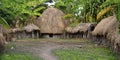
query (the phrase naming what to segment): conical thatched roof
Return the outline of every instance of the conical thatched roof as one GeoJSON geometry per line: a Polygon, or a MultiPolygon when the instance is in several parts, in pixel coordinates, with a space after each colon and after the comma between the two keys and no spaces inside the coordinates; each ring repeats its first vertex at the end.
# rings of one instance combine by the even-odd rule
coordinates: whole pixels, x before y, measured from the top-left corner
{"type": "Polygon", "coordinates": [[[63,19],[64,13],[61,11],[55,8],[51,7],[50,7],[44,11],[42,15],[40,21],[39,19],[40,24],[39,25],[41,32],[42,33],[49,33],[56,34],[63,33],[63,32],[65,28],[65,23],[63,19]]]}
{"type": "Polygon", "coordinates": [[[117,29],[116,28],[118,24],[117,25],[117,20],[115,16],[111,16],[109,17],[104,19],[99,22],[92,33],[94,35],[104,35],[110,31],[111,30],[117,29]]]}
{"type": "Polygon", "coordinates": [[[34,30],[39,30],[39,27],[35,26],[37,25],[31,24],[26,26],[25,25],[24,30],[28,32],[32,32],[34,30]]]}
{"type": "Polygon", "coordinates": [[[81,23],[79,24],[75,27],[67,27],[65,30],[70,33],[75,33],[80,32],[84,32],[88,31],[88,30],[90,27],[92,23],[81,23]]]}

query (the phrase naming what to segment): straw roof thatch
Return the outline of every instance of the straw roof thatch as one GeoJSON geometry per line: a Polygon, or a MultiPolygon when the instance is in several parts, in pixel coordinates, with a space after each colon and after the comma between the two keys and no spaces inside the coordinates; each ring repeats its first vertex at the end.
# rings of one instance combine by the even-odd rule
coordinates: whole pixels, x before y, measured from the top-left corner
{"type": "Polygon", "coordinates": [[[79,27],[79,32],[84,32],[88,31],[89,27],[90,29],[91,23],[81,23],[77,26],[79,27]]]}
{"type": "Polygon", "coordinates": [[[9,32],[10,33],[14,33],[19,32],[24,30],[20,28],[12,28],[14,29],[10,29],[9,32]]]}
{"type": "Polygon", "coordinates": [[[104,35],[110,31],[111,30],[116,29],[117,25],[117,21],[115,16],[111,16],[109,17],[104,19],[99,22],[92,33],[94,35],[104,35]]]}
{"type": "Polygon", "coordinates": [[[67,27],[66,26],[65,31],[73,33],[72,31],[73,27],[67,27]]]}
{"type": "Polygon", "coordinates": [[[26,32],[31,32],[35,30],[39,30],[39,27],[35,26],[37,25],[31,24],[26,26],[23,28],[26,32]]]}
{"type": "Polygon", "coordinates": [[[9,31],[1,25],[0,26],[0,32],[3,33],[7,33],[9,31]]]}
{"type": "Polygon", "coordinates": [[[38,21],[40,22],[39,25],[41,32],[42,33],[49,33],[56,34],[63,33],[63,32],[65,28],[65,23],[63,17],[65,14],[61,11],[55,8],[51,7],[50,7],[44,11],[42,15],[40,20],[38,21]]]}
{"type": "Polygon", "coordinates": [[[5,43],[5,39],[2,33],[0,33],[0,53],[4,47],[5,43]]]}
{"type": "MultiPolygon", "coordinates": [[[[115,45],[117,46],[117,43],[119,47],[120,47],[120,35],[117,33],[117,35],[114,42],[115,45]]],[[[117,48],[117,47],[116,47],[117,48]]],[[[120,48],[119,48],[120,49],[120,48]]],[[[120,51],[119,52],[120,52],[120,51]]]]}
{"type": "Polygon", "coordinates": [[[88,31],[92,23],[81,23],[79,24],[75,27],[67,27],[65,30],[70,33],[75,33],[80,32],[84,32],[88,31]]]}
{"type": "Polygon", "coordinates": [[[67,27],[65,28],[66,32],[71,33],[76,33],[80,30],[78,28],[74,27],[67,27]]]}

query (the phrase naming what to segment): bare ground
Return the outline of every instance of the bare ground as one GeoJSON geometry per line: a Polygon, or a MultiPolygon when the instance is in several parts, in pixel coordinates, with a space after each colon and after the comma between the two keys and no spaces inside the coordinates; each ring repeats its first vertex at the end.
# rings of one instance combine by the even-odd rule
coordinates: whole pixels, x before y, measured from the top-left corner
{"type": "Polygon", "coordinates": [[[10,52],[17,53],[29,53],[33,55],[34,56],[39,57],[44,59],[42,60],[60,60],[54,55],[53,55],[51,51],[55,49],[59,49],[64,48],[62,49],[66,48],[64,49],[69,48],[81,48],[87,46],[92,46],[87,44],[89,43],[87,42],[91,42],[89,40],[79,39],[75,39],[71,40],[67,39],[68,40],[62,39],[44,39],[30,40],[22,39],[24,40],[18,40],[14,42],[9,43],[8,46],[10,43],[11,47],[8,49],[7,47],[6,52],[12,53],[10,52]]]}

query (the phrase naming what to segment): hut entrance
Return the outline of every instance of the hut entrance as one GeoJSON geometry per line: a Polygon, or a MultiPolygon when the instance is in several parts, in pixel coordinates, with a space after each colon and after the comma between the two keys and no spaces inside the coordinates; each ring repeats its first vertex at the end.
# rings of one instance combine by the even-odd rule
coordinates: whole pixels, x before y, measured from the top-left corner
{"type": "Polygon", "coordinates": [[[53,34],[49,34],[49,37],[52,38],[53,38],[53,34]]]}
{"type": "Polygon", "coordinates": [[[42,36],[41,34],[42,38],[59,38],[63,35],[59,34],[42,34],[42,36]]]}

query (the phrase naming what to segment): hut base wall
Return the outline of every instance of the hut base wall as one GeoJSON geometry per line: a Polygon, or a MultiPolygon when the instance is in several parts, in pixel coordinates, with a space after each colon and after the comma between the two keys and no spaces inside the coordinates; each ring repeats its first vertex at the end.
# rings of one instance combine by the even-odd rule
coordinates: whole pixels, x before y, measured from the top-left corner
{"type": "Polygon", "coordinates": [[[63,36],[60,34],[42,34],[42,38],[61,38],[63,36]]]}
{"type": "Polygon", "coordinates": [[[84,39],[89,38],[90,38],[88,34],[89,33],[84,33],[80,32],[82,33],[78,32],[76,33],[65,33],[63,38],[86,38],[84,39]]]}

